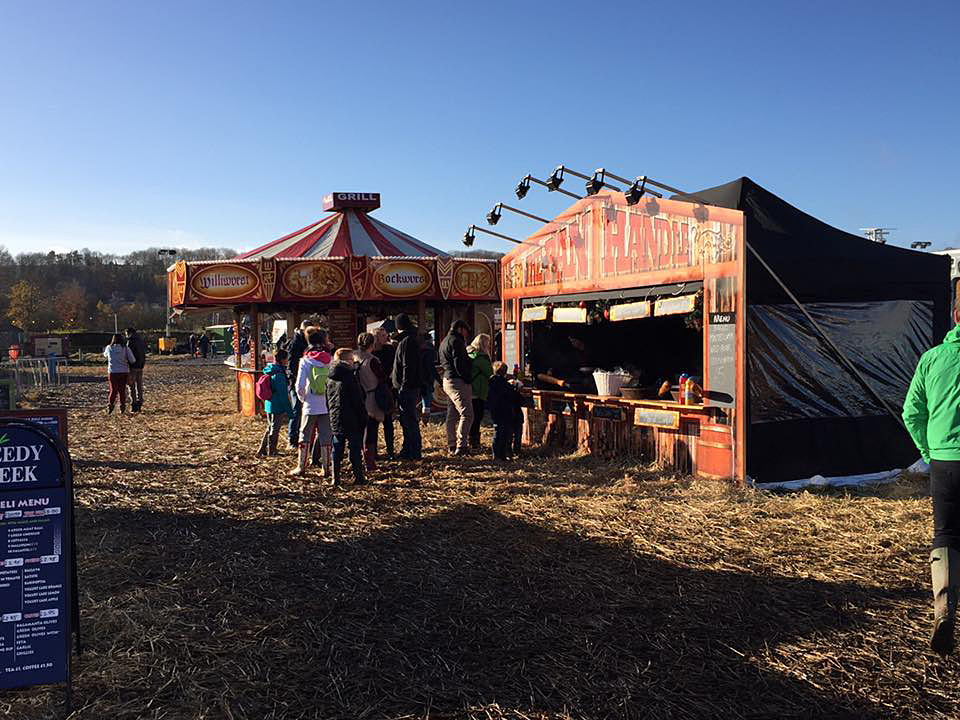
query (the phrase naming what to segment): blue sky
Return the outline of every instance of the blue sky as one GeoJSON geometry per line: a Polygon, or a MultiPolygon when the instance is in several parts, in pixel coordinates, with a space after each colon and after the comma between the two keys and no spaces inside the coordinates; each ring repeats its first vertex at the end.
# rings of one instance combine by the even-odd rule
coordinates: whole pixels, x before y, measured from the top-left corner
{"type": "MultiPolygon", "coordinates": [[[[683,4],[535,2],[522,3],[36,2],[0,1],[0,243],[13,252],[81,247],[120,253],[153,245],[253,247],[322,217],[321,196],[332,190],[382,192],[380,219],[442,248],[457,249],[466,224],[479,223],[495,201],[514,201],[513,186],[528,171],[543,177],[560,162],[585,172],[601,166],[631,177],[642,173],[687,190],[706,187],[746,175],[806,211],[850,232],[864,226],[894,226],[893,242],[932,241],[934,249],[960,243],[960,140],[960,2],[688,2],[683,4]]],[[[519,206],[549,217],[565,207],[564,197],[534,189],[519,206]]],[[[534,222],[505,215],[497,229],[518,237],[534,231],[534,222]]],[[[477,245],[500,250],[505,245],[481,236],[477,245]]]]}

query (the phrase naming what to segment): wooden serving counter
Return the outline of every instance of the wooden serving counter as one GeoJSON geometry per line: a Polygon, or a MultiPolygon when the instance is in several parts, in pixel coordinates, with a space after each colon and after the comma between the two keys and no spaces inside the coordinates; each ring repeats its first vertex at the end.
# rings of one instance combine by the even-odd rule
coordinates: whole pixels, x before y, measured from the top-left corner
{"type": "Polygon", "coordinates": [[[629,457],[656,463],[666,470],[714,478],[733,477],[733,445],[731,427],[724,408],[707,404],[683,404],[672,400],[652,399],[631,399],[548,390],[525,390],[523,394],[532,399],[532,407],[525,409],[524,439],[526,443],[559,445],[608,458],[629,457]]]}

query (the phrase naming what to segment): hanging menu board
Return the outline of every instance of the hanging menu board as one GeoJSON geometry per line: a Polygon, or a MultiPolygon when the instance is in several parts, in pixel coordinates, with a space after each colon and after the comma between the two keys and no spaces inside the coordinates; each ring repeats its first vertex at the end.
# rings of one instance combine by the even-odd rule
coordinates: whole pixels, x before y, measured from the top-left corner
{"type": "Polygon", "coordinates": [[[4,689],[65,682],[70,683],[69,655],[71,636],[72,564],[73,560],[72,505],[72,486],[66,453],[53,435],[37,425],[25,421],[2,419],[0,423],[0,687],[4,689]]]}
{"type": "Polygon", "coordinates": [[[517,345],[517,340],[516,323],[506,323],[504,327],[503,342],[503,362],[507,365],[508,373],[512,373],[514,368],[519,366],[520,362],[517,345]]]}
{"type": "Polygon", "coordinates": [[[349,308],[340,308],[327,311],[330,337],[330,342],[338,348],[343,347],[352,348],[356,347],[357,335],[357,313],[355,309],[349,308]]]}
{"type": "Polygon", "coordinates": [[[704,389],[709,393],[706,398],[710,405],[725,407],[733,407],[736,399],[736,314],[732,312],[709,313],[707,331],[708,353],[708,370],[709,386],[704,389]]]}

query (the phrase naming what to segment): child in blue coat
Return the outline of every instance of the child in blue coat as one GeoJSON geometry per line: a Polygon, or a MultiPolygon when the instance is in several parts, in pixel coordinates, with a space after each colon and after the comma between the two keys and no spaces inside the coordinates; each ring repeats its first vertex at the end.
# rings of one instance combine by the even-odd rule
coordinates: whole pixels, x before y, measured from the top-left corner
{"type": "Polygon", "coordinates": [[[263,373],[271,376],[271,399],[264,401],[264,410],[267,416],[267,426],[257,455],[260,457],[277,455],[277,446],[280,429],[285,419],[289,418],[293,412],[290,399],[286,366],[288,355],[286,350],[281,349],[276,351],[275,362],[269,364],[264,368],[263,373]]]}

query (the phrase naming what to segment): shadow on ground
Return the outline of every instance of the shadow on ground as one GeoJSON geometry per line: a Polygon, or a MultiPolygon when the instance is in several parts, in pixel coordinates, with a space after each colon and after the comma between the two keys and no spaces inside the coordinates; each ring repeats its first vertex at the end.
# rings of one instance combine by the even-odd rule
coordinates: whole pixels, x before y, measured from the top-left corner
{"type": "Polygon", "coordinates": [[[762,669],[758,658],[768,647],[869,622],[868,613],[915,591],[692,569],[612,545],[552,530],[475,505],[467,505],[366,536],[324,539],[309,525],[235,521],[209,516],[108,510],[80,512],[80,589],[88,657],[78,671],[76,697],[87,706],[82,717],[146,717],[148,701],[180,718],[212,714],[228,717],[465,717],[471,708],[497,708],[492,717],[541,716],[607,718],[727,717],[732,718],[882,718],[890,715],[860,700],[762,669]]]}

